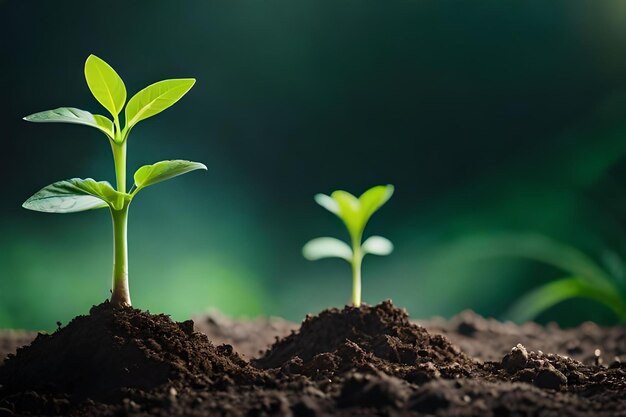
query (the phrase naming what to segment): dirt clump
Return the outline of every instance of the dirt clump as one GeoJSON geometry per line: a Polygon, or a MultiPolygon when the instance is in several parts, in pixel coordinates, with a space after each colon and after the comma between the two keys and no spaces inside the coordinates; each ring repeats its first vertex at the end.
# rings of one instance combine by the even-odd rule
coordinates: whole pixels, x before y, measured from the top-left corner
{"type": "Polygon", "coordinates": [[[476,363],[460,351],[441,335],[431,335],[426,329],[411,322],[406,311],[395,307],[389,300],[375,306],[363,305],[357,308],[348,306],[341,310],[335,308],[326,310],[316,316],[307,316],[300,329],[275,343],[259,358],[252,361],[255,366],[265,369],[279,368],[287,374],[300,374],[315,378],[324,378],[350,370],[367,372],[375,370],[413,382],[423,382],[436,377],[455,378],[469,375],[476,367],[476,363]]]}
{"type": "Polygon", "coordinates": [[[6,392],[25,392],[29,391],[62,394],[73,400],[91,399],[104,401],[121,399],[129,390],[148,390],[166,383],[179,384],[222,386],[235,383],[251,383],[262,378],[262,374],[252,368],[235,353],[229,345],[214,347],[204,335],[193,331],[193,321],[178,323],[163,314],[155,315],[133,308],[114,308],[106,302],[91,309],[89,315],[76,317],[67,325],[50,334],[39,334],[30,346],[21,348],[14,354],[9,355],[0,369],[0,384],[6,392]]]}

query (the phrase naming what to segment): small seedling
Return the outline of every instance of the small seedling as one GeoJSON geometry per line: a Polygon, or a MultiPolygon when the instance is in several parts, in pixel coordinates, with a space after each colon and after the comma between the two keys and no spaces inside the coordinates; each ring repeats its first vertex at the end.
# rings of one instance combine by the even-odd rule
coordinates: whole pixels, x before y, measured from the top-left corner
{"type": "Polygon", "coordinates": [[[351,242],[351,247],[342,241],[331,237],[322,237],[311,240],[303,248],[303,256],[309,260],[315,260],[334,257],[346,260],[352,267],[353,286],[352,291],[352,304],[358,308],[361,304],[361,266],[363,258],[366,254],[372,254],[382,256],[390,254],[393,249],[393,244],[386,238],[379,236],[372,236],[362,243],[363,233],[367,223],[373,214],[390,199],[394,191],[394,187],[389,185],[371,187],[358,198],[348,192],[340,190],[334,191],[331,195],[317,194],[314,198],[317,203],[340,218],[347,228],[351,242]]]}
{"type": "Polygon", "coordinates": [[[109,182],[77,178],[56,182],[43,188],[24,203],[23,207],[31,210],[52,213],[69,213],[108,207],[112,215],[114,246],[113,276],[111,302],[114,307],[131,305],[128,282],[127,224],[130,203],[140,190],[146,187],[194,170],[207,169],[203,163],[180,160],[167,160],[140,167],[134,174],[134,184],[129,191],[126,185],[126,157],[128,136],[137,123],[159,113],[173,105],[189,91],[195,83],[195,79],[172,79],[160,81],[143,89],[126,102],[127,94],[124,83],[115,70],[100,58],[90,54],[85,63],[85,77],[89,88],[95,98],[111,115],[113,119],[74,108],[65,107],[33,114],[23,119],[32,122],[54,122],[80,124],[96,128],[106,135],[112,148],[117,186],[113,188],[109,182]],[[121,126],[120,115],[125,105],[125,127],[121,126]]]}

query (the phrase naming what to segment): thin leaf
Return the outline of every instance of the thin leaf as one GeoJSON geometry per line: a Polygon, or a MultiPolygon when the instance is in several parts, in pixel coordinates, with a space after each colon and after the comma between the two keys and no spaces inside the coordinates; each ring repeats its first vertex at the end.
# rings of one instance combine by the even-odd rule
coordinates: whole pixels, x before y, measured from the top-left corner
{"type": "Polygon", "coordinates": [[[339,206],[336,201],[329,196],[321,193],[314,196],[314,200],[321,206],[332,213],[338,215],[339,213],[339,206]]]}
{"type": "Polygon", "coordinates": [[[24,120],[31,122],[42,123],[66,123],[79,124],[94,127],[106,134],[109,138],[113,139],[113,122],[104,116],[98,115],[94,115],[90,112],[70,107],[63,107],[55,109],[40,112],[24,117],[24,120]]]}
{"type": "Polygon", "coordinates": [[[573,298],[586,298],[591,299],[603,304],[608,307],[622,320],[626,320],[626,307],[620,297],[619,293],[611,291],[606,291],[589,284],[588,281],[580,277],[569,277],[553,281],[533,290],[524,296],[509,310],[508,317],[514,320],[521,322],[529,320],[534,318],[545,310],[563,301],[573,298]]]}
{"type": "Polygon", "coordinates": [[[370,236],[362,245],[363,255],[368,254],[372,254],[382,256],[389,255],[393,251],[394,247],[391,241],[381,236],[370,236]]]}
{"type": "Polygon", "coordinates": [[[141,90],[129,100],[128,104],[125,111],[126,117],[126,128],[129,129],[140,121],[153,116],[159,113],[173,105],[189,91],[195,83],[195,79],[173,79],[157,82],[141,90]]]}
{"type": "Polygon", "coordinates": [[[343,259],[351,263],[353,253],[350,247],[344,242],[334,238],[328,237],[323,237],[321,238],[317,238],[310,241],[304,246],[302,252],[304,257],[309,260],[316,260],[324,258],[332,258],[334,257],[343,259]]]}
{"type": "Polygon", "coordinates": [[[125,103],[127,95],[125,86],[123,81],[111,66],[101,59],[94,55],[91,55],[86,59],[84,71],[86,80],[90,90],[98,102],[105,108],[115,117],[119,115],[125,103]]]}
{"type": "Polygon", "coordinates": [[[505,257],[519,257],[538,261],[558,268],[570,275],[579,277],[585,280],[591,285],[601,288],[607,291],[612,291],[616,288],[610,276],[598,263],[581,251],[571,246],[556,241],[540,234],[528,233],[501,233],[482,236],[475,236],[464,239],[456,243],[457,249],[468,256],[476,258],[505,257]]]}
{"type": "Polygon", "coordinates": [[[108,205],[115,209],[121,209],[124,203],[124,200],[128,195],[115,191],[111,185],[105,181],[98,182],[90,178],[84,179],[75,178],[67,180],[56,182],[43,188],[23,203],[23,207],[30,210],[53,213],[70,213],[105,207],[108,205]]]}
{"type": "Polygon", "coordinates": [[[134,175],[134,179],[137,191],[150,185],[199,169],[207,170],[207,167],[201,163],[183,160],[164,160],[151,165],[147,165],[143,166],[136,171],[134,175]]]}

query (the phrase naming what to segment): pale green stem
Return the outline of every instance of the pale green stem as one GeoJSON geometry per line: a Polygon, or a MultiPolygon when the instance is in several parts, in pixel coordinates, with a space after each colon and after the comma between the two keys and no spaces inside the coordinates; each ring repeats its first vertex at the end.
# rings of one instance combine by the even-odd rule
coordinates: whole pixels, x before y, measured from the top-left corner
{"type": "MultiPolygon", "coordinates": [[[[127,230],[128,212],[130,201],[126,201],[122,209],[119,210],[111,209],[112,216],[114,245],[113,250],[113,268],[112,291],[111,302],[113,306],[118,307],[131,305],[128,281],[128,263],[127,230]]],[[[112,149],[114,160],[117,188],[118,192],[126,193],[126,142],[125,140],[120,143],[116,141],[111,141],[112,149]]],[[[115,117],[116,135],[116,139],[120,140],[122,136],[119,124],[119,120],[115,117]]]]}
{"type": "Polygon", "coordinates": [[[114,243],[113,252],[113,273],[111,302],[113,306],[118,307],[131,305],[128,281],[128,261],[127,238],[127,225],[129,204],[125,203],[124,207],[119,210],[111,209],[113,226],[114,243]]]}
{"type": "Polygon", "coordinates": [[[115,167],[115,171],[117,184],[117,191],[124,193],[126,193],[126,152],[127,146],[125,140],[122,144],[112,141],[111,140],[111,145],[113,153],[115,167]]]}
{"type": "Polygon", "coordinates": [[[352,304],[356,307],[360,307],[361,303],[361,265],[362,261],[361,246],[361,235],[352,239],[353,252],[352,261],[352,276],[353,280],[352,293],[352,304]]]}

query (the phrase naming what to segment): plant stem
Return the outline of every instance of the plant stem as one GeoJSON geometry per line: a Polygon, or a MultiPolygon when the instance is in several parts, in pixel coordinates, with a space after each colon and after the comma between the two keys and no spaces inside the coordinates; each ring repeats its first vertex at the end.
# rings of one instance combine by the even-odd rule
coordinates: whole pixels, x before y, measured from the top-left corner
{"type": "Polygon", "coordinates": [[[358,239],[353,239],[352,246],[353,246],[352,269],[353,286],[352,287],[352,304],[356,307],[360,307],[361,303],[361,266],[362,260],[360,238],[359,236],[358,239]]]}
{"type": "MultiPolygon", "coordinates": [[[[124,203],[123,208],[119,210],[111,209],[113,228],[113,273],[111,302],[114,307],[132,306],[131,304],[128,281],[128,264],[127,231],[128,212],[130,201],[124,203]]],[[[126,141],[119,142],[111,141],[112,149],[114,160],[117,188],[118,192],[126,193],[126,152],[127,148],[126,141]]],[[[121,133],[117,117],[115,121],[116,129],[116,138],[121,138],[121,133]]]]}
{"type": "Polygon", "coordinates": [[[128,281],[128,262],[127,239],[127,225],[129,204],[127,202],[121,210],[111,210],[113,226],[114,243],[113,254],[113,274],[111,304],[115,307],[131,306],[131,302],[130,297],[128,281]]]}
{"type": "Polygon", "coordinates": [[[127,146],[125,141],[122,143],[118,143],[111,140],[111,145],[113,153],[115,167],[115,171],[117,184],[117,191],[124,193],[126,193],[126,152],[127,146]]]}

